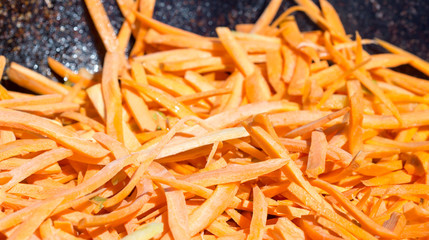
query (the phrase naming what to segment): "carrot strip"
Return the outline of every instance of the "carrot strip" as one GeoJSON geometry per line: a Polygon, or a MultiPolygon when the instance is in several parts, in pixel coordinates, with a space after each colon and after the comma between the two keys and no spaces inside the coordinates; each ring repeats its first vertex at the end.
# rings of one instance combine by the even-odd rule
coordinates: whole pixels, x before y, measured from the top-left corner
{"type": "Polygon", "coordinates": [[[48,64],[51,69],[56,73],[62,77],[65,81],[69,80],[74,83],[77,83],[81,81],[83,82],[83,86],[88,86],[91,82],[92,80],[90,79],[75,73],[65,66],[56,60],[50,57],[48,57],[48,64]]]}
{"type": "MultiPolygon", "coordinates": [[[[365,76],[365,75],[358,71],[355,71],[354,74],[362,84],[366,87],[376,96],[381,100],[397,119],[398,120],[401,125],[402,123],[402,119],[395,105],[388,99],[380,88],[370,79],[365,76]]],[[[325,44],[328,51],[334,57],[335,61],[347,69],[350,69],[351,67],[350,63],[345,60],[343,56],[333,48],[333,47],[329,40],[329,35],[326,31],[324,36],[325,42],[325,44]]]]}
{"type": "Polygon", "coordinates": [[[134,13],[139,21],[143,24],[151,28],[152,28],[161,33],[168,34],[173,34],[186,36],[193,37],[202,38],[202,37],[196,34],[177,28],[170,26],[158,21],[143,14],[138,12],[134,11],[134,13]]]}
{"type": "Polygon", "coordinates": [[[119,62],[119,58],[118,53],[108,52],[105,57],[104,62],[104,66],[102,75],[101,88],[104,102],[105,106],[105,115],[106,133],[112,136],[123,143],[124,137],[122,122],[122,98],[118,81],[117,77],[118,75],[119,62]]]}
{"type": "Polygon", "coordinates": [[[68,95],[68,88],[61,84],[53,81],[43,76],[42,75],[22,66],[14,62],[12,62],[10,67],[7,73],[10,79],[14,82],[20,86],[40,94],[57,94],[68,95]]]}
{"type": "Polygon", "coordinates": [[[297,56],[290,48],[286,46],[282,46],[281,49],[282,56],[284,60],[283,62],[283,66],[282,79],[284,82],[289,83],[293,77],[296,66],[297,56]]]}
{"type": "Polygon", "coordinates": [[[338,235],[344,239],[354,240],[358,238],[355,237],[349,232],[345,229],[334,222],[331,221],[323,217],[317,217],[316,222],[317,220],[317,223],[326,228],[334,232],[338,235]]]}
{"type": "Polygon", "coordinates": [[[175,96],[179,96],[183,95],[194,94],[195,92],[192,88],[184,84],[166,77],[148,75],[147,78],[149,84],[166,92],[175,96]]]}
{"type": "Polygon", "coordinates": [[[362,137],[363,131],[362,127],[363,117],[363,108],[362,104],[363,94],[361,86],[358,81],[347,81],[347,89],[351,108],[350,115],[350,119],[348,136],[349,142],[349,150],[353,156],[354,155],[357,154],[360,149],[362,149],[362,137]]]}
{"type": "Polygon", "coordinates": [[[389,51],[393,53],[405,56],[411,59],[410,65],[414,67],[427,75],[429,75],[429,71],[428,70],[429,66],[428,62],[408,52],[385,41],[376,38],[376,42],[383,47],[389,51]]]}
{"type": "Polygon", "coordinates": [[[101,226],[109,224],[118,224],[122,221],[125,221],[133,215],[149,200],[150,196],[148,195],[143,195],[138,197],[135,201],[127,206],[113,212],[101,215],[87,217],[82,219],[79,223],[79,227],[90,227],[101,226]]]}
{"type": "Polygon", "coordinates": [[[286,164],[288,160],[282,159],[273,159],[247,165],[230,165],[225,168],[220,169],[201,173],[197,173],[189,175],[183,180],[203,186],[209,186],[228,183],[235,182],[238,180],[243,181],[249,180],[254,178],[271,172],[280,168],[286,164]],[[220,175],[223,178],[219,178],[220,175]]]}
{"type": "Polygon", "coordinates": [[[324,207],[322,205],[309,195],[307,194],[305,190],[296,184],[292,183],[287,187],[287,191],[298,199],[312,210],[316,212],[330,220],[337,223],[341,226],[350,231],[353,235],[359,239],[377,239],[369,233],[348,220],[339,215],[332,210],[324,207]]]}
{"type": "Polygon", "coordinates": [[[251,30],[250,33],[256,33],[254,34],[262,33],[264,29],[264,28],[268,27],[268,26],[274,18],[282,2],[281,0],[271,0],[267,7],[265,9],[261,16],[258,19],[251,30]]]}
{"type": "Polygon", "coordinates": [[[0,109],[0,126],[14,128],[23,129],[32,132],[45,135],[63,145],[68,147],[77,152],[85,156],[98,158],[107,155],[108,151],[100,146],[94,143],[77,137],[75,133],[64,128],[52,122],[47,119],[39,117],[33,115],[12,110],[4,109],[0,109]]]}
{"type": "Polygon", "coordinates": [[[429,223],[425,222],[427,223],[423,223],[406,225],[400,236],[402,238],[416,238],[425,237],[429,236],[429,230],[428,232],[429,227],[429,223]]]}
{"type": "Polygon", "coordinates": [[[267,215],[267,204],[265,200],[265,197],[263,193],[258,186],[255,185],[252,189],[253,195],[253,212],[252,219],[250,225],[250,229],[249,234],[247,239],[251,240],[255,239],[256,240],[262,240],[263,238],[264,233],[264,229],[266,225],[267,215]]]}
{"type": "Polygon", "coordinates": [[[50,103],[56,103],[61,101],[63,97],[62,95],[58,94],[44,94],[46,95],[41,95],[23,98],[7,99],[0,101],[0,106],[6,108],[22,106],[27,106],[43,104],[50,103]]]}
{"type": "Polygon", "coordinates": [[[285,239],[301,239],[301,240],[305,239],[304,232],[292,222],[287,218],[283,217],[280,217],[274,227],[273,231],[271,233],[276,240],[285,239]]]}
{"type": "Polygon", "coordinates": [[[319,179],[311,180],[311,184],[312,184],[322,189],[327,192],[337,200],[347,211],[361,223],[364,228],[372,233],[382,237],[391,238],[397,238],[396,234],[385,228],[379,225],[366,215],[363,213],[352,204],[337,190],[330,184],[319,179]]]}
{"type": "Polygon", "coordinates": [[[255,71],[255,67],[253,63],[249,60],[249,58],[247,54],[239,44],[233,36],[231,32],[228,28],[223,27],[219,27],[215,29],[217,33],[219,37],[219,38],[226,50],[233,59],[242,73],[246,76],[250,76],[255,71]]]}
{"type": "Polygon", "coordinates": [[[307,235],[311,237],[311,239],[323,239],[336,240],[343,239],[332,235],[326,230],[321,227],[315,222],[303,218],[301,219],[300,220],[301,226],[306,233],[307,235]]]}
{"type": "Polygon", "coordinates": [[[297,55],[296,62],[295,70],[290,82],[288,89],[288,93],[293,96],[298,95],[302,95],[304,90],[305,82],[309,80],[308,78],[310,73],[308,60],[305,56],[301,55],[297,55]]]}
{"type": "Polygon", "coordinates": [[[366,186],[377,186],[389,184],[400,184],[407,183],[411,182],[413,176],[408,174],[404,171],[399,170],[394,172],[389,173],[366,180],[362,181],[362,183],[366,186]]]}
{"type": "MultiPolygon", "coordinates": [[[[169,226],[172,233],[174,239],[180,238],[181,239],[190,239],[190,231],[188,225],[188,214],[186,210],[186,206],[185,197],[182,191],[169,188],[165,188],[164,192],[166,199],[167,204],[168,220],[169,226]]],[[[170,173],[161,165],[155,164],[154,166],[158,167],[160,171],[165,171],[161,174],[166,178],[170,178],[174,179],[174,176],[170,173]]]]}
{"type": "Polygon", "coordinates": [[[31,160],[20,166],[6,173],[0,173],[0,182],[4,183],[1,188],[4,192],[11,188],[15,185],[34,173],[67,157],[72,155],[72,151],[64,148],[58,148],[46,152],[39,155],[31,160]]]}
{"type": "Polygon", "coordinates": [[[211,196],[200,206],[191,213],[189,217],[189,227],[190,235],[192,236],[196,234],[202,230],[214,221],[217,217],[221,215],[224,210],[230,205],[231,200],[236,193],[238,189],[238,183],[229,183],[227,184],[222,184],[218,185],[211,196]]]}
{"type": "Polygon", "coordinates": [[[326,0],[321,0],[323,1],[320,1],[321,8],[323,15],[328,23],[330,24],[331,28],[330,30],[336,34],[337,35],[344,36],[347,34],[346,33],[337,12],[336,11],[330,3],[326,0]]]}
{"type": "Polygon", "coordinates": [[[371,55],[371,59],[369,63],[365,65],[366,70],[367,69],[371,69],[383,67],[384,68],[392,68],[409,63],[410,62],[410,58],[405,56],[393,54],[373,54],[375,55],[371,55]]]}
{"type": "Polygon", "coordinates": [[[184,60],[188,60],[198,58],[206,58],[211,57],[214,55],[212,53],[205,51],[194,49],[175,49],[173,50],[169,50],[161,52],[152,53],[142,56],[136,57],[135,56],[134,61],[141,62],[154,62],[152,61],[161,62],[167,62],[184,60]]]}
{"type": "Polygon", "coordinates": [[[417,94],[422,95],[426,94],[429,90],[429,85],[427,81],[423,79],[421,79],[404,74],[393,71],[394,70],[379,68],[381,69],[375,69],[370,71],[378,76],[382,76],[386,81],[389,81],[401,87],[417,94]]]}
{"type": "Polygon", "coordinates": [[[123,80],[123,84],[124,83],[140,91],[171,111],[171,112],[175,114],[179,117],[182,118],[188,116],[195,116],[195,114],[185,106],[181,103],[176,100],[170,95],[157,89],[150,86],[146,86],[133,82],[127,80],[123,80]]]}
{"type": "Polygon", "coordinates": [[[317,128],[321,127],[332,120],[342,116],[348,112],[350,108],[348,107],[328,115],[326,115],[326,116],[314,121],[304,125],[289,132],[284,136],[288,138],[293,138],[302,135],[306,134],[317,128]]]}
{"type": "Polygon", "coordinates": [[[75,112],[67,111],[68,112],[64,112],[59,116],[66,118],[72,119],[78,121],[87,125],[91,127],[96,131],[103,132],[105,131],[105,129],[104,125],[93,119],[79,113],[75,112]]]}
{"type": "Polygon", "coordinates": [[[327,146],[328,144],[326,140],[326,137],[324,133],[316,130],[312,132],[310,149],[309,151],[306,172],[309,177],[316,177],[325,171],[325,162],[327,150],[327,146]]]}
{"type": "Polygon", "coordinates": [[[21,139],[9,143],[3,144],[0,148],[0,160],[3,160],[14,156],[21,155],[28,153],[41,151],[45,150],[49,150],[54,148],[58,145],[53,141],[48,139],[21,139]]]}
{"type": "Polygon", "coordinates": [[[144,131],[145,130],[154,131],[156,128],[156,124],[153,119],[150,115],[148,107],[143,98],[136,92],[131,89],[129,89],[126,87],[122,87],[122,90],[125,101],[129,107],[131,111],[131,113],[136,121],[140,129],[144,131]]]}
{"type": "Polygon", "coordinates": [[[31,113],[36,115],[47,116],[68,111],[75,111],[79,109],[79,104],[70,102],[63,102],[59,103],[45,104],[39,105],[23,106],[11,107],[11,109],[13,109],[25,112],[31,113]]]}
{"type": "Polygon", "coordinates": [[[115,52],[118,47],[118,41],[114,30],[110,22],[106,12],[101,1],[99,0],[85,0],[85,3],[93,21],[98,33],[102,40],[105,48],[109,52],[115,52]]]}
{"type": "Polygon", "coordinates": [[[45,203],[38,208],[34,211],[32,213],[22,224],[18,226],[9,238],[12,239],[29,239],[31,236],[43,222],[51,213],[63,200],[62,198],[59,198],[52,200],[45,203]]]}
{"type": "Polygon", "coordinates": [[[271,93],[268,84],[265,80],[260,70],[256,68],[255,69],[252,74],[251,74],[245,78],[244,83],[244,87],[246,92],[246,96],[250,103],[257,102],[266,101],[270,99],[271,95],[271,93]]]}

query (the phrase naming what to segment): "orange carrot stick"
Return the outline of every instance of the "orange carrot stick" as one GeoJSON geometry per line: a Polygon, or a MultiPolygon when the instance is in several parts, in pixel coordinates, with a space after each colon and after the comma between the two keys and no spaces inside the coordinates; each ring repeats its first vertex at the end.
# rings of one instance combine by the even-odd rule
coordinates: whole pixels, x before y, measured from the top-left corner
{"type": "Polygon", "coordinates": [[[102,78],[101,86],[105,108],[105,113],[106,133],[111,136],[122,142],[124,141],[124,136],[122,122],[122,98],[118,81],[119,55],[113,52],[108,52],[105,57],[102,78]]]}
{"type": "Polygon", "coordinates": [[[264,28],[266,28],[271,22],[274,18],[282,2],[281,0],[271,0],[269,4],[268,5],[251,30],[250,33],[256,33],[254,34],[262,33],[264,28]]]}
{"type": "Polygon", "coordinates": [[[327,147],[328,143],[327,143],[325,134],[321,131],[312,131],[310,150],[309,150],[307,166],[306,172],[309,177],[316,177],[325,171],[325,162],[327,150],[327,147]]]}
{"type": "Polygon", "coordinates": [[[63,198],[57,198],[46,202],[34,211],[32,213],[12,234],[12,235],[8,237],[11,239],[29,239],[31,236],[37,229],[40,225],[63,200],[63,198]]]}
{"type": "Polygon", "coordinates": [[[118,43],[115,32],[110,22],[106,12],[101,1],[97,0],[84,0],[96,28],[98,33],[102,39],[105,49],[109,52],[116,52],[118,45],[118,43]]]}
{"type": "Polygon", "coordinates": [[[332,196],[354,217],[361,223],[363,227],[372,233],[382,237],[391,238],[397,238],[396,234],[384,228],[376,223],[370,218],[358,209],[352,204],[339,192],[333,186],[326,182],[322,180],[317,179],[311,181],[311,185],[312,184],[328,192],[332,196]]]}
{"type": "Polygon", "coordinates": [[[189,217],[189,225],[190,235],[192,236],[196,234],[202,230],[214,221],[217,217],[221,215],[224,210],[230,205],[231,200],[238,190],[238,184],[233,182],[234,183],[222,184],[217,186],[213,193],[203,204],[193,211],[189,217]]]}
{"type": "Polygon", "coordinates": [[[304,125],[289,132],[284,136],[288,138],[293,138],[299,136],[299,135],[303,135],[317,128],[321,127],[332,120],[344,115],[345,114],[349,111],[349,108],[347,107],[324,117],[310,123],[304,125]]]}
{"type": "Polygon", "coordinates": [[[85,156],[98,158],[107,155],[108,151],[97,144],[77,137],[75,133],[53,123],[47,119],[39,117],[33,115],[12,110],[4,109],[0,109],[0,126],[21,129],[39,134],[43,134],[65,146],[69,147],[75,151],[85,156]]]}
{"type": "Polygon", "coordinates": [[[69,91],[67,87],[57,82],[55,82],[43,76],[42,75],[22,66],[16,63],[12,62],[10,67],[7,73],[11,80],[22,87],[23,87],[37,93],[42,94],[58,94],[67,95],[69,91]]]}
{"type": "Polygon", "coordinates": [[[252,189],[253,195],[253,212],[252,219],[250,225],[250,231],[247,239],[252,240],[259,240],[263,239],[264,229],[266,225],[267,215],[267,204],[265,200],[265,196],[264,195],[258,186],[255,185],[252,189]]]}
{"type": "Polygon", "coordinates": [[[168,34],[174,34],[192,37],[202,38],[202,37],[196,34],[177,28],[170,26],[156,20],[138,12],[134,11],[135,14],[138,20],[143,24],[151,28],[152,28],[161,33],[168,34]]]}

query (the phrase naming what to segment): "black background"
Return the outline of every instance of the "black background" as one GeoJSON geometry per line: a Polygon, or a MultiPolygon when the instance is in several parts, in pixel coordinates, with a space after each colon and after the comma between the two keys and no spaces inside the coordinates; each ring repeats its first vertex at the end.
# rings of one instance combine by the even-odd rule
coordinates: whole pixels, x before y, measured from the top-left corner
{"type": "MultiPolygon", "coordinates": [[[[0,54],[5,55],[9,62],[14,61],[33,69],[51,78],[55,79],[47,65],[47,57],[50,56],[58,60],[73,70],[84,67],[91,71],[98,71],[104,54],[104,49],[92,23],[83,0],[0,0],[0,54]]],[[[429,61],[429,0],[330,0],[331,4],[336,8],[344,24],[348,34],[354,34],[357,29],[364,38],[381,38],[412,52],[429,61]]],[[[154,17],[162,22],[204,35],[214,35],[215,26],[228,26],[233,28],[236,23],[254,23],[269,2],[264,0],[185,0],[181,1],[167,0],[157,0],[154,17]]],[[[123,19],[114,0],[104,0],[104,6],[116,31],[120,28],[123,19]]],[[[309,30],[318,28],[309,19],[302,14],[298,14],[297,19],[301,30],[309,30]]],[[[292,0],[284,0],[280,12],[295,4],[292,0]]],[[[370,45],[369,50],[373,52],[383,51],[380,47],[370,45]]],[[[3,82],[8,88],[14,88],[11,83],[3,82]]],[[[402,67],[401,71],[413,71],[408,67],[402,67]]]]}

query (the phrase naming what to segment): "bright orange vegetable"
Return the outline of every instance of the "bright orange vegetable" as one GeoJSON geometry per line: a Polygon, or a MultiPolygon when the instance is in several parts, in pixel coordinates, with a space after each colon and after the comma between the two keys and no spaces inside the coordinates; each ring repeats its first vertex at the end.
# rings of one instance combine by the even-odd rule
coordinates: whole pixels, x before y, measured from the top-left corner
{"type": "MultiPolygon", "coordinates": [[[[48,239],[54,236],[63,239],[130,239],[134,238],[173,239],[372,239],[427,238],[429,217],[429,82],[388,68],[409,64],[427,74],[427,62],[384,41],[363,39],[357,32],[354,36],[346,32],[337,12],[327,0],[319,0],[320,6],[309,0],[300,0],[271,23],[282,3],[278,0],[272,0],[255,24],[238,24],[235,32],[226,27],[216,27],[217,37],[205,37],[167,25],[152,18],[156,0],[118,0],[117,4],[125,19],[117,35],[100,0],[84,0],[106,50],[101,73],[90,73],[83,68],[76,73],[49,57],[48,62],[53,71],[73,83],[72,87],[55,82],[14,62],[6,71],[12,81],[38,95],[14,92],[0,86],[0,231],[2,236],[14,239],[48,239]],[[322,30],[302,31],[293,13],[304,11],[322,30]],[[364,45],[378,43],[393,53],[372,55],[364,50],[364,45]],[[132,35],[135,40],[129,55],[126,50],[132,35]]],[[[0,77],[7,59],[0,55],[0,77]]]]}

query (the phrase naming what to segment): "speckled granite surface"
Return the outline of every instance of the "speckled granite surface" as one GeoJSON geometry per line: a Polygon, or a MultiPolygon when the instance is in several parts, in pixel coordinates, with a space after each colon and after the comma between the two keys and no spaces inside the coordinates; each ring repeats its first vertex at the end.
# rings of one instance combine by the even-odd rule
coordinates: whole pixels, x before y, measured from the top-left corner
{"type": "MultiPolygon", "coordinates": [[[[36,70],[49,77],[54,78],[47,65],[47,57],[51,56],[65,64],[73,70],[84,67],[96,72],[100,67],[100,63],[104,53],[104,49],[91,21],[83,0],[0,0],[0,54],[5,55],[9,61],[14,61],[36,70]]],[[[356,29],[366,38],[378,37],[387,40],[408,50],[429,61],[429,0],[357,0],[353,1],[345,0],[330,0],[339,13],[349,34],[353,34],[356,29]]],[[[268,0],[157,0],[155,12],[155,18],[169,24],[205,35],[213,35],[215,26],[224,25],[232,27],[236,23],[254,22],[261,13],[267,4],[268,0]]],[[[114,0],[104,0],[104,4],[114,27],[118,30],[123,19],[114,0]]],[[[302,15],[297,16],[301,29],[308,30],[315,27],[307,18],[302,15]]],[[[292,0],[283,0],[282,10],[294,4],[292,0]]],[[[378,47],[371,47],[372,50],[379,51],[378,47]]]]}

